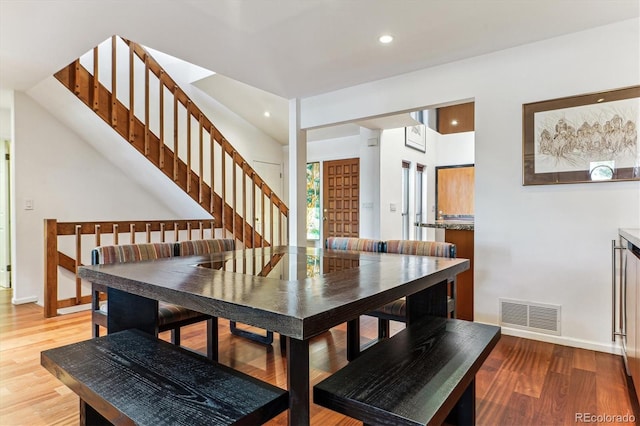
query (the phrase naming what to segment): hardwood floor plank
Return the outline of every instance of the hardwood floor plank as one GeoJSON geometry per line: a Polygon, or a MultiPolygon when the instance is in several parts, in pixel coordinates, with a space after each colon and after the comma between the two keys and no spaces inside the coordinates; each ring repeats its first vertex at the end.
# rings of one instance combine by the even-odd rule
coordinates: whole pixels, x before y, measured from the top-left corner
{"type": "MultiPolygon", "coordinates": [[[[503,335],[476,377],[476,395],[477,425],[520,426],[575,425],[575,412],[612,415],[633,413],[620,357],[503,335]]],[[[42,308],[32,304],[14,306],[10,303],[11,291],[0,290],[0,426],[78,425],[78,397],[40,365],[40,351],[91,338],[90,312],[86,311],[44,319],[42,308]]],[[[220,362],[286,389],[286,360],[281,356],[277,335],[272,346],[266,346],[230,335],[227,321],[220,320],[218,330],[220,338],[220,362]]],[[[346,329],[343,324],[313,339],[310,344],[310,381],[312,386],[346,364],[346,329]]],[[[363,423],[312,404],[311,411],[311,425],[355,426],[363,423]]],[[[205,344],[205,324],[196,324],[182,329],[182,342],[186,347],[204,352],[205,344]]],[[[375,338],[377,334],[376,318],[361,317],[363,341],[375,338]]],[[[288,417],[286,412],[269,421],[268,425],[286,426],[288,417]]],[[[392,322],[392,333],[402,328],[402,324],[392,322]]],[[[161,333],[161,338],[169,340],[170,333],[161,333]]]]}

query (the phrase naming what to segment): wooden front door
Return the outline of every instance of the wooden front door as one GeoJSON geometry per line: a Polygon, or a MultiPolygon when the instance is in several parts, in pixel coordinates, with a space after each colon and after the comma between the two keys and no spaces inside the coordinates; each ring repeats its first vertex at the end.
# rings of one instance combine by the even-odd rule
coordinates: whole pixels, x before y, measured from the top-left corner
{"type": "Polygon", "coordinates": [[[323,238],[334,237],[359,237],[359,157],[345,160],[325,161],[323,165],[323,238]]]}

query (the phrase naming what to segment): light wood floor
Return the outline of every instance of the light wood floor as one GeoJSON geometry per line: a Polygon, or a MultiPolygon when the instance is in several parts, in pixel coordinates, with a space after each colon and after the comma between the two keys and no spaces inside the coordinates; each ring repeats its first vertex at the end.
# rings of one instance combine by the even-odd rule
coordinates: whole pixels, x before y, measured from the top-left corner
{"type": "MultiPolygon", "coordinates": [[[[574,425],[576,412],[601,415],[617,415],[634,414],[620,357],[513,337],[503,336],[477,376],[477,424],[482,425],[574,425]]],[[[44,319],[42,308],[32,304],[13,306],[10,302],[10,291],[0,289],[0,425],[78,425],[78,398],[40,365],[40,351],[90,338],[90,314],[85,312],[44,319]]],[[[269,348],[229,335],[227,321],[220,320],[220,362],[231,366],[286,389],[285,360],[281,357],[277,341],[269,348]]],[[[346,364],[345,345],[345,329],[342,325],[314,339],[310,346],[311,379],[312,385],[346,364]]],[[[312,425],[360,425],[362,423],[316,406],[312,406],[312,425]]],[[[183,329],[183,343],[194,349],[204,350],[204,325],[195,325],[183,329]]],[[[368,338],[375,336],[375,320],[363,317],[363,337],[368,338]]],[[[286,425],[286,412],[272,421],[268,425],[286,425]]],[[[607,422],[606,424],[634,424],[607,422]]]]}

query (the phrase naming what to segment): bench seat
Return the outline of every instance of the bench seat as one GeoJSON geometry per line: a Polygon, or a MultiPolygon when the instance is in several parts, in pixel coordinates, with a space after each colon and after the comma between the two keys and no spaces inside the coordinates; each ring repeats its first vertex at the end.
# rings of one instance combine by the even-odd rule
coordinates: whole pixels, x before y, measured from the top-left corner
{"type": "Polygon", "coordinates": [[[288,392],[225,366],[136,330],[128,330],[41,352],[41,364],[78,395],[81,401],[81,424],[104,424],[105,420],[113,424],[164,425],[249,425],[262,424],[288,408],[288,392]]]}
{"type": "Polygon", "coordinates": [[[314,403],[362,421],[366,424],[387,425],[426,425],[447,423],[458,424],[472,424],[475,420],[475,375],[501,336],[499,327],[452,319],[430,317],[412,324],[392,337],[373,346],[345,367],[313,387],[314,403]]]}

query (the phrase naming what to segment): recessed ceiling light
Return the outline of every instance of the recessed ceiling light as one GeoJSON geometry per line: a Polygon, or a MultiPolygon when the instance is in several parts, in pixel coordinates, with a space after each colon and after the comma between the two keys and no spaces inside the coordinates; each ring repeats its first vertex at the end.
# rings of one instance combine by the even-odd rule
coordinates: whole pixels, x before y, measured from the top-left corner
{"type": "Polygon", "coordinates": [[[600,98],[596,101],[599,103],[604,101],[606,99],[602,98],[600,98]]]}
{"type": "Polygon", "coordinates": [[[379,42],[383,44],[388,44],[392,42],[393,40],[393,36],[386,34],[388,35],[383,35],[379,37],[379,42]]]}
{"type": "Polygon", "coordinates": [[[458,125],[458,121],[454,119],[454,120],[451,121],[451,125],[455,126],[458,125]]]}
{"type": "Polygon", "coordinates": [[[265,117],[270,117],[270,115],[271,115],[269,111],[265,111],[264,114],[265,117]]]}

